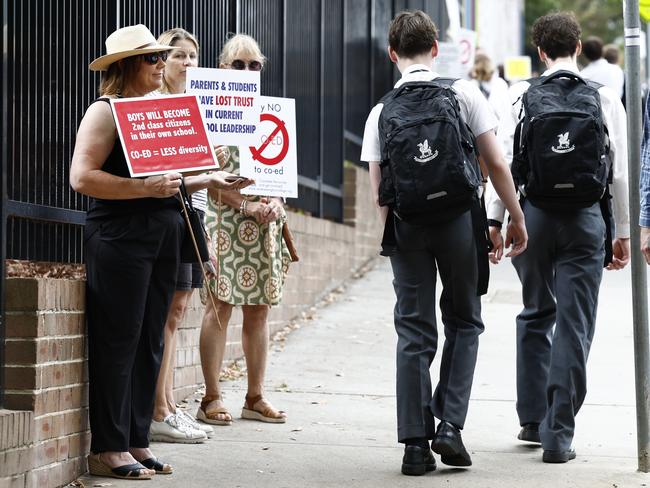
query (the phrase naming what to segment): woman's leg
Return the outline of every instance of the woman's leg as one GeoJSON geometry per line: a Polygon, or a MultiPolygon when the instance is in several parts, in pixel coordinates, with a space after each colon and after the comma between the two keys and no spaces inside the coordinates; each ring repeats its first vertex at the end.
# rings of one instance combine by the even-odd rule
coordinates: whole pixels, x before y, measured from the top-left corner
{"type": "MultiPolygon", "coordinates": [[[[208,300],[202,322],[200,338],[200,350],[201,364],[206,386],[206,397],[219,397],[219,399],[202,406],[206,410],[222,407],[219,380],[224,355],[227,336],[227,328],[232,313],[233,305],[217,300],[217,310],[216,314],[211,300],[208,300]],[[217,313],[221,324],[221,330],[217,321],[217,313]]],[[[217,414],[217,420],[229,421],[228,414],[217,414]]]]}
{"type": "Polygon", "coordinates": [[[248,395],[254,397],[262,394],[269,343],[269,329],[267,321],[269,309],[268,305],[243,305],[243,314],[242,345],[246,360],[248,377],[248,395]]]}
{"type": "Polygon", "coordinates": [[[156,386],[156,393],[153,416],[153,420],[161,421],[169,415],[175,412],[175,404],[173,400],[173,373],[175,361],[177,329],[184,316],[188,300],[192,292],[191,290],[176,290],[172,300],[165,325],[164,334],[164,348],[160,371],[156,386]]]}
{"type": "Polygon", "coordinates": [[[285,421],[286,415],[281,411],[277,411],[264,396],[263,389],[269,345],[269,332],[268,321],[269,305],[244,305],[243,310],[242,344],[246,360],[248,376],[248,389],[242,417],[257,420],[280,423],[285,421]]]}

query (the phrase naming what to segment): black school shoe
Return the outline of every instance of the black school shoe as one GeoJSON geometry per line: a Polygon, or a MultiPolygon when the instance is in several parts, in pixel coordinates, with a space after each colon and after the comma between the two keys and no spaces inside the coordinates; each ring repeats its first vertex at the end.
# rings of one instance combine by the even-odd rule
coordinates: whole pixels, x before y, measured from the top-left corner
{"type": "Polygon", "coordinates": [[[542,460],[546,463],[565,463],[576,458],[576,452],[573,448],[569,448],[569,449],[565,451],[551,450],[544,450],[542,460]]]}
{"type": "Polygon", "coordinates": [[[434,471],[436,468],[436,462],[430,449],[412,445],[407,445],[404,450],[403,460],[401,470],[402,474],[413,476],[420,476],[429,471],[434,471]]]}
{"type": "Polygon", "coordinates": [[[432,443],[432,450],[441,456],[441,461],[445,464],[450,466],[467,467],[472,465],[471,457],[465,448],[462,441],[460,430],[454,425],[446,421],[441,421],[438,427],[432,443]]]}
{"type": "Polygon", "coordinates": [[[529,423],[523,425],[517,437],[520,440],[533,443],[541,444],[539,432],[539,423],[529,423]]]}

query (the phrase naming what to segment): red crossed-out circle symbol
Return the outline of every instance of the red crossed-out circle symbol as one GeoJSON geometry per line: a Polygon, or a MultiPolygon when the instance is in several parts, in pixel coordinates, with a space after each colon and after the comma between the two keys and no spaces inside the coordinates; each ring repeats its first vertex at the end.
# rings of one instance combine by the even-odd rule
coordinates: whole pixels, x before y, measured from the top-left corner
{"type": "Polygon", "coordinates": [[[249,147],[254,160],[256,160],[263,164],[271,166],[279,163],[286,157],[289,147],[289,136],[284,122],[273,114],[265,113],[260,115],[260,122],[270,121],[276,124],[275,128],[258,149],[253,146],[249,147]],[[264,157],[262,153],[275,137],[280,131],[282,135],[282,147],[279,154],[277,156],[268,158],[264,157]]]}
{"type": "Polygon", "coordinates": [[[472,48],[469,40],[465,39],[460,40],[461,52],[461,64],[465,64],[469,63],[471,55],[472,48]]]}

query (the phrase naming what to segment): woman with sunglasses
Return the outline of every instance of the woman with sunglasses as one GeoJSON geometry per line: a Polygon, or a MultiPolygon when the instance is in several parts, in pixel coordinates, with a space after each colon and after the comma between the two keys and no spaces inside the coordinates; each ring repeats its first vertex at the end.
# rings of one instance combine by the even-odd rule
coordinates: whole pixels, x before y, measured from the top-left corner
{"type": "MultiPolygon", "coordinates": [[[[86,275],[86,316],[88,331],[89,389],[89,412],[91,431],[91,453],[88,459],[90,474],[127,479],[150,479],[154,473],[171,473],[172,467],[157,460],[150,450],[148,437],[152,414],[155,385],[162,354],[163,328],[174,289],[181,244],[185,229],[177,195],[181,182],[181,174],[174,173],[144,178],[130,178],[125,156],[117,134],[110,103],[111,98],[144,96],[161,88],[166,55],[174,47],[159,44],[144,24],[118,29],[106,39],[107,54],[96,59],[89,66],[92,71],[104,71],[97,100],[89,106],[79,126],[70,171],[70,185],[78,192],[91,197],[84,232],[86,275]]],[[[212,184],[215,188],[238,189],[225,181],[226,172],[212,173],[212,184]]],[[[187,180],[190,192],[201,182],[187,180]]]]}
{"type": "MultiPolygon", "coordinates": [[[[222,194],[220,203],[215,192],[209,191],[206,221],[218,267],[218,279],[212,279],[209,284],[218,298],[216,312],[209,299],[206,305],[200,337],[200,355],[206,386],[206,393],[197,412],[197,418],[204,422],[219,425],[231,425],[232,417],[224,405],[219,383],[219,376],[225,351],[227,328],[234,306],[241,305],[243,313],[242,342],[248,373],[248,389],[242,411],[242,418],[274,423],[285,423],[286,414],[274,408],[264,396],[263,387],[269,341],[269,329],[267,321],[270,306],[280,303],[284,281],[290,259],[287,248],[282,238],[282,227],[286,219],[282,201],[276,198],[245,197],[237,194],[222,194]],[[220,318],[218,323],[215,314],[220,318]]],[[[265,60],[256,41],[250,36],[239,34],[226,41],[220,57],[220,68],[261,71],[265,60]]],[[[237,147],[229,147],[229,158],[223,170],[239,174],[239,153],[237,147]]]]}

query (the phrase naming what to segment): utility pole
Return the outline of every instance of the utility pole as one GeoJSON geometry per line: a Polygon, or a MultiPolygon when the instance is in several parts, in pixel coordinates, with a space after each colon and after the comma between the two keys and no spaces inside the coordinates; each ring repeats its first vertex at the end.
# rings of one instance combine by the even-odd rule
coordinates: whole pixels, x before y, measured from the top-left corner
{"type": "Polygon", "coordinates": [[[629,200],[631,227],[631,259],[634,344],[637,431],[638,470],[646,473],[650,471],[650,371],[649,367],[650,353],[649,346],[646,265],[640,250],[640,232],[638,220],[640,206],[639,200],[640,152],[642,129],[640,67],[641,27],[639,9],[639,0],[625,0],[624,5],[626,96],[628,139],[629,200]]]}

